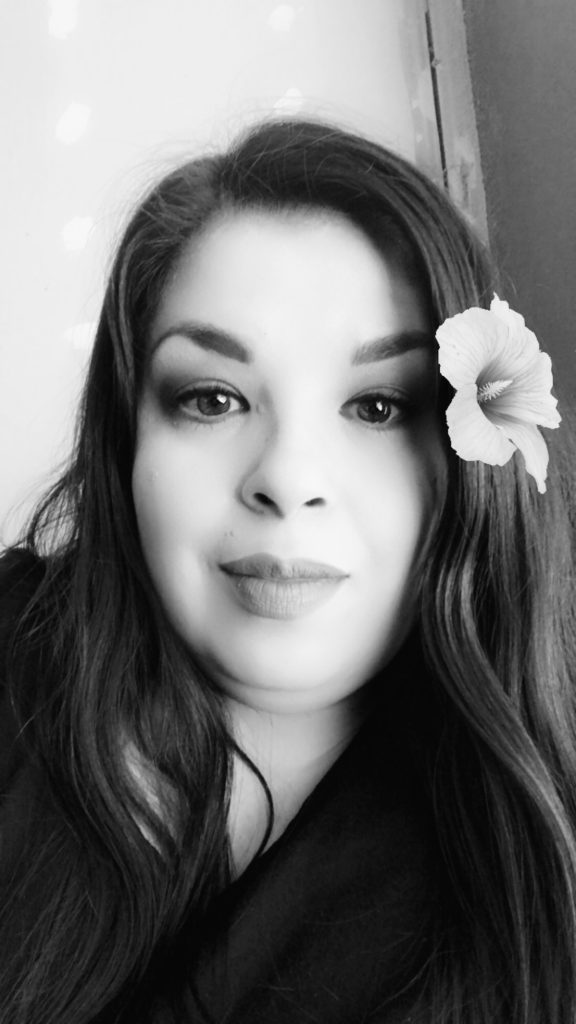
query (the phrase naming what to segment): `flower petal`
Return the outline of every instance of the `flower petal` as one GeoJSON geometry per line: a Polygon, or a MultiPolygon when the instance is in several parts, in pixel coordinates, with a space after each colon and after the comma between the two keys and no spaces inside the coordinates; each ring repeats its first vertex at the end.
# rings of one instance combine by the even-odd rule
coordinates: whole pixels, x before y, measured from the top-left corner
{"type": "Polygon", "coordinates": [[[521,452],[525,463],[526,471],[535,478],[539,493],[545,493],[546,489],[545,484],[549,459],[549,455],[546,443],[537,427],[532,424],[523,422],[503,416],[493,416],[494,423],[521,452]]]}
{"type": "MultiPolygon", "coordinates": [[[[508,333],[505,325],[486,310],[478,308],[473,308],[454,316],[445,321],[437,330],[436,336],[439,346],[439,370],[456,390],[465,385],[475,382],[485,366],[492,361],[506,343],[508,333]]],[[[506,379],[506,373],[499,373],[491,379],[506,379]]]]}
{"type": "Polygon", "coordinates": [[[522,333],[525,329],[525,320],[523,316],[515,311],[511,310],[508,302],[500,299],[495,293],[490,305],[490,312],[499,317],[515,333],[522,333]]]}
{"type": "Polygon", "coordinates": [[[491,416],[492,412],[510,417],[522,421],[554,429],[559,426],[561,419],[556,409],[556,400],[549,396],[543,396],[537,393],[528,394],[520,390],[509,387],[509,393],[504,392],[493,399],[485,403],[484,408],[486,415],[491,416]]]}
{"type": "Polygon", "coordinates": [[[512,416],[553,429],[559,426],[561,418],[557,410],[557,400],[550,392],[552,385],[551,357],[544,353],[539,353],[537,360],[519,374],[510,387],[490,403],[503,414],[512,416]]]}
{"type": "MultiPolygon", "coordinates": [[[[500,300],[496,294],[491,302],[490,311],[508,327],[509,335],[509,355],[514,357],[518,362],[518,370],[521,371],[523,366],[537,359],[541,354],[537,337],[525,324],[525,320],[522,315],[510,309],[508,302],[500,300]]],[[[550,388],[552,385],[552,379],[550,379],[550,388]]]]}
{"type": "Polygon", "coordinates": [[[504,465],[512,456],[515,446],[498,427],[485,415],[477,401],[477,389],[474,383],[457,391],[446,411],[446,419],[452,447],[462,459],[476,461],[482,461],[491,465],[504,465]]]}

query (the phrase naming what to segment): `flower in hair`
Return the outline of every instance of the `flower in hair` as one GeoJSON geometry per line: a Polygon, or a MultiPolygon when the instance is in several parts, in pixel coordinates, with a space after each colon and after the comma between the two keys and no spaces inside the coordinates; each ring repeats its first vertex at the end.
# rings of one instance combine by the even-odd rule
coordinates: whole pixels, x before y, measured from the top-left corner
{"type": "Polygon", "coordinates": [[[462,459],[485,462],[490,465],[504,465],[518,448],[524,458],[526,470],[535,478],[539,493],[544,493],[548,462],[548,449],[538,427],[557,428],[561,419],[556,407],[558,401],[551,395],[552,373],[550,356],[540,351],[537,338],[525,325],[524,318],[495,295],[489,309],[471,308],[447,319],[438,329],[436,336],[439,346],[439,369],[457,392],[446,411],[449,437],[453,448],[462,459]]]}

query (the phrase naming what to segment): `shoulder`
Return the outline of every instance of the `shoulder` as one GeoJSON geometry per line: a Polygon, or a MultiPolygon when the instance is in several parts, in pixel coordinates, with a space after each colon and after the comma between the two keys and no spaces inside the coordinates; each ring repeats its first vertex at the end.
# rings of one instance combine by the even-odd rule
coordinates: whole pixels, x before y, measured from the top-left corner
{"type": "Polygon", "coordinates": [[[6,651],[14,632],[15,624],[43,579],[45,569],[44,562],[29,550],[22,548],[11,548],[0,554],[0,677],[4,675],[6,651]]]}
{"type": "Polygon", "coordinates": [[[35,586],[42,576],[44,571],[44,562],[28,548],[20,547],[10,547],[0,554],[0,602],[7,595],[21,590],[23,586],[35,586]]]}
{"type": "Polygon", "coordinates": [[[44,562],[31,551],[24,548],[9,548],[0,555],[0,636],[2,636],[3,630],[13,622],[24,609],[42,580],[45,571],[44,562]]]}
{"type": "Polygon", "coordinates": [[[0,794],[4,791],[18,765],[19,746],[16,742],[19,730],[7,688],[11,646],[19,619],[42,580],[45,572],[44,561],[25,548],[11,548],[0,554],[0,794]]]}

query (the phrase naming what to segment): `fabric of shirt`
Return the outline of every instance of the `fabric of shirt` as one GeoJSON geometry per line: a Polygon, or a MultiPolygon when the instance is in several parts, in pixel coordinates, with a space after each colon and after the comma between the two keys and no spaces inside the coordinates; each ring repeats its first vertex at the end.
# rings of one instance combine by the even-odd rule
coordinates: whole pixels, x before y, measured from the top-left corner
{"type": "Polygon", "coordinates": [[[394,723],[382,724],[378,717],[363,729],[320,783],[281,838],[224,893],[214,910],[211,941],[205,941],[196,974],[198,994],[218,1022],[312,1021],[321,1024],[358,1021],[400,1022],[409,1020],[415,993],[411,986],[429,951],[429,931],[431,924],[430,830],[403,750],[399,750],[393,736],[394,723]]]}
{"type": "MultiPolygon", "coordinates": [[[[217,1022],[221,1024],[369,1024],[415,1024],[426,1019],[421,1013],[421,996],[437,904],[437,854],[432,820],[425,797],[421,731],[412,725],[426,713],[418,702],[425,689],[420,659],[409,642],[380,677],[381,690],[364,725],[308,798],[283,834],[214,900],[199,935],[182,936],[157,985],[160,993],[186,982],[181,1024],[217,1022]]],[[[4,694],[0,714],[0,855],[7,861],[22,854],[21,844],[30,808],[38,807],[39,772],[24,762],[18,746],[17,731],[4,694]]],[[[42,566],[28,554],[11,553],[0,560],[0,680],[5,670],[5,655],[16,615],[42,576],[42,566]]],[[[153,1005],[155,978],[147,978],[147,1004],[153,1005]]],[[[126,1022],[138,1020],[138,1010],[122,1017],[126,1022]]],[[[157,1020],[163,1020],[160,999],[157,1020]]]]}

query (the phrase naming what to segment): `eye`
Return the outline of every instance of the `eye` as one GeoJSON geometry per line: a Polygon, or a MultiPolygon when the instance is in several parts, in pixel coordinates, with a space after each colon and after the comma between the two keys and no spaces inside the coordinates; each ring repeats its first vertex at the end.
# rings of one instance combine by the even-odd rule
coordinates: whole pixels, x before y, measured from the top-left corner
{"type": "Polygon", "coordinates": [[[200,423],[219,422],[230,418],[239,412],[247,409],[247,402],[222,384],[215,383],[197,385],[187,388],[177,393],[173,399],[174,410],[200,423]]]}
{"type": "Polygon", "coordinates": [[[369,426],[378,427],[383,427],[389,424],[392,425],[402,419],[409,409],[408,401],[396,395],[392,395],[381,392],[375,392],[362,395],[347,402],[345,408],[355,410],[354,418],[361,420],[369,426]]]}

